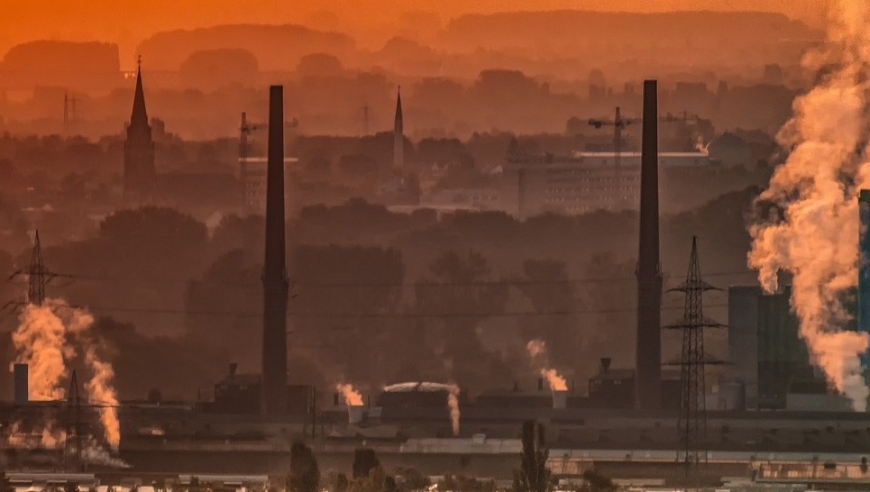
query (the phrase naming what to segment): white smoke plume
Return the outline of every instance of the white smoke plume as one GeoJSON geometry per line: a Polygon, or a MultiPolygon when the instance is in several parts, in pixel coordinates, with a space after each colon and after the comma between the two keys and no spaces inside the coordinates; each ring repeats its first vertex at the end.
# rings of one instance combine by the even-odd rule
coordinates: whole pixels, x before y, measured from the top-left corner
{"type": "Polygon", "coordinates": [[[127,469],[132,467],[122,460],[113,456],[105,449],[91,442],[84,446],[81,453],[81,461],[88,464],[120,469],[127,469]]]}
{"type": "MultiPolygon", "coordinates": [[[[20,315],[18,329],[11,335],[16,352],[15,362],[27,364],[29,373],[29,400],[60,400],[66,397],[66,390],[61,384],[69,375],[67,363],[76,356],[76,350],[70,343],[73,339],[84,348],[84,360],[92,372],[92,377],[84,386],[89,399],[101,406],[101,417],[106,439],[113,448],[117,449],[120,441],[120,428],[117,416],[117,395],[112,385],[114,372],[110,364],[100,359],[92,340],[87,334],[94,321],[92,315],[86,311],[69,307],[64,301],[56,299],[46,299],[42,305],[27,304],[20,315]]],[[[49,431],[42,433],[50,438],[53,434],[49,431]]]]}
{"type": "Polygon", "coordinates": [[[757,270],[761,285],[770,293],[777,289],[777,273],[782,270],[793,274],[791,305],[800,321],[801,336],[805,340],[814,363],[823,370],[829,382],[841,393],[849,397],[855,410],[865,412],[868,394],[859,357],[866,352],[870,343],[867,334],[842,330],[850,317],[842,303],[843,294],[857,285],[859,261],[870,261],[859,257],[858,245],[859,229],[857,194],[861,188],[870,188],[870,167],[868,139],[870,126],[870,0],[836,0],[831,5],[827,41],[823,48],[805,58],[806,68],[824,73],[814,88],[794,101],[794,116],[779,133],[780,144],[792,151],[786,163],[777,169],[768,188],[760,198],[777,204],[784,211],[783,220],[775,223],[758,223],[749,227],[753,242],[748,258],[749,266],[757,270]]]}
{"type": "Polygon", "coordinates": [[[532,364],[538,369],[540,376],[546,380],[551,391],[568,391],[567,380],[554,369],[550,367],[547,351],[546,344],[543,340],[536,339],[528,342],[526,346],[528,354],[532,360],[532,364]]]}
{"type": "Polygon", "coordinates": [[[68,375],[65,361],[75,355],[74,349],[67,346],[66,339],[67,327],[64,322],[55,312],[65,306],[62,302],[54,300],[46,300],[43,305],[26,304],[19,317],[19,326],[11,336],[16,352],[15,363],[25,363],[29,365],[29,399],[37,401],[60,400],[65,397],[65,388],[60,384],[68,375]]]}
{"type": "Polygon", "coordinates": [[[14,422],[7,433],[7,445],[10,448],[23,449],[57,449],[61,447],[65,441],[66,437],[65,431],[57,427],[57,423],[52,420],[43,423],[42,427],[25,430],[20,422],[14,422]]]}
{"type": "Polygon", "coordinates": [[[337,384],[336,389],[342,396],[346,405],[350,407],[355,406],[363,406],[364,404],[362,395],[359,391],[355,390],[352,384],[337,384]]]}
{"type": "Polygon", "coordinates": [[[450,409],[450,415],[452,427],[452,430],[454,437],[458,437],[460,432],[460,416],[459,399],[460,389],[458,385],[454,384],[450,384],[448,394],[448,405],[450,409]]]}
{"type": "Polygon", "coordinates": [[[118,403],[116,391],[112,385],[114,377],[114,370],[110,364],[99,359],[94,346],[88,346],[85,353],[85,361],[92,370],[94,375],[84,386],[91,399],[100,405],[100,414],[106,439],[113,449],[117,451],[120,441],[120,424],[117,412],[118,403]]]}

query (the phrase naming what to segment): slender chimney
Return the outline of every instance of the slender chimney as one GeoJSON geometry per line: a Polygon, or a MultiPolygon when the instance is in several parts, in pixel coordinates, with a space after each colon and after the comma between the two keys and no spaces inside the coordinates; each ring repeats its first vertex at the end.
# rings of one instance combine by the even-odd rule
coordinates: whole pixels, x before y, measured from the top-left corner
{"type": "Polygon", "coordinates": [[[29,368],[27,364],[15,363],[13,371],[14,376],[13,381],[13,393],[14,403],[17,405],[25,405],[29,400],[29,368]]]}
{"type": "Polygon", "coordinates": [[[287,388],[287,319],[288,285],[285,260],[284,145],[283,86],[271,86],[270,91],[266,210],[266,237],[263,281],[264,289],[263,367],[262,386],[262,411],[268,415],[281,415],[286,412],[287,388]]]}
{"type": "Polygon", "coordinates": [[[638,288],[635,405],[637,410],[655,410],[661,406],[661,339],[660,312],[662,292],[662,280],[659,251],[658,155],[658,137],[657,82],[653,80],[644,81],[643,110],[641,185],[639,247],[637,273],[638,288]]]}

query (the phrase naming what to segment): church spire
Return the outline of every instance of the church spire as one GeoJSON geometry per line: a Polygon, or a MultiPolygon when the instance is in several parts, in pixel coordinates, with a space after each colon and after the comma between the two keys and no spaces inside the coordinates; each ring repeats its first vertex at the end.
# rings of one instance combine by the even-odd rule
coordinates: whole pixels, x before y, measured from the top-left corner
{"type": "Polygon", "coordinates": [[[154,147],[151,128],[148,122],[141,72],[141,57],[138,62],[136,86],[131,118],[127,130],[127,136],[124,146],[124,180],[125,194],[129,195],[131,200],[147,200],[156,178],[154,147]]]}
{"type": "Polygon", "coordinates": [[[402,108],[401,99],[401,86],[398,87],[397,97],[397,101],[395,117],[396,122],[403,120],[402,108]]]}
{"type": "Polygon", "coordinates": [[[133,127],[142,125],[147,126],[148,124],[148,119],[142,82],[141,63],[141,55],[137,62],[137,78],[132,112],[130,124],[133,127]]]}
{"type": "Polygon", "coordinates": [[[405,172],[404,165],[404,134],[400,87],[398,89],[396,112],[394,125],[393,160],[393,168],[401,172],[405,172]]]}

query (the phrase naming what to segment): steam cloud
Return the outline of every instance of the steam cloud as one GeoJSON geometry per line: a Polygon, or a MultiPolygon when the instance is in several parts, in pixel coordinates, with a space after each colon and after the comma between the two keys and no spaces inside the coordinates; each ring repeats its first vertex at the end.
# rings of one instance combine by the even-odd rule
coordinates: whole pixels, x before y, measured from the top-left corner
{"type": "Polygon", "coordinates": [[[336,389],[343,397],[345,404],[350,407],[355,406],[364,406],[363,398],[361,393],[354,389],[353,384],[337,384],[336,389]]]}
{"type": "Polygon", "coordinates": [[[831,5],[827,44],[804,60],[808,68],[819,71],[824,67],[825,74],[811,91],[794,102],[794,117],[780,130],[779,142],[792,151],[786,163],[777,169],[768,188],[759,198],[778,204],[784,212],[783,221],[754,224],[750,228],[753,244],[747,260],[750,267],[757,269],[760,282],[767,292],[777,290],[777,273],[781,270],[793,273],[791,304],[800,321],[800,332],[808,347],[813,362],[823,370],[829,382],[850,399],[856,411],[865,411],[869,391],[863,377],[860,356],[866,352],[870,343],[867,334],[842,330],[849,317],[842,300],[846,292],[857,285],[859,261],[870,261],[870,257],[859,259],[858,242],[859,229],[857,196],[860,189],[870,187],[870,164],[868,160],[870,125],[870,0],[838,0],[831,5]]]}
{"type": "MultiPolygon", "coordinates": [[[[99,358],[92,339],[86,335],[93,323],[93,317],[85,311],[71,308],[59,299],[46,299],[43,305],[26,304],[20,316],[18,329],[11,335],[16,352],[15,362],[29,365],[29,399],[38,401],[59,400],[66,398],[66,392],[61,383],[69,374],[67,363],[76,356],[76,349],[68,342],[73,338],[84,350],[84,360],[93,373],[91,379],[84,384],[88,398],[100,406],[101,421],[107,442],[116,450],[120,441],[120,429],[117,413],[117,395],[112,385],[114,373],[111,365],[99,358]]],[[[42,440],[45,447],[54,447],[51,443],[64,437],[53,431],[53,425],[49,423],[44,427],[42,440]]]]}
{"type": "Polygon", "coordinates": [[[460,432],[460,416],[459,399],[460,389],[458,385],[454,384],[449,384],[448,401],[448,405],[450,409],[450,415],[452,427],[452,430],[454,437],[458,437],[460,432]]]}
{"type": "Polygon", "coordinates": [[[547,353],[546,343],[542,340],[536,339],[528,342],[526,347],[533,364],[538,368],[540,376],[546,380],[551,391],[568,391],[566,379],[560,375],[555,369],[549,367],[549,361],[547,353]]]}

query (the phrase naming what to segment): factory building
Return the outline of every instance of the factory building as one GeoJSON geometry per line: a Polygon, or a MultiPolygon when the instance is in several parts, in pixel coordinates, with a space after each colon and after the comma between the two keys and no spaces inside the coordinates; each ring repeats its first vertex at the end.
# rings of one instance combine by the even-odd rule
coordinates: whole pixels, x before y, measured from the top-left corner
{"type": "MultiPolygon", "coordinates": [[[[502,191],[503,207],[509,213],[522,218],[546,212],[552,212],[572,215],[590,212],[601,209],[610,211],[637,210],[640,200],[641,176],[641,152],[623,152],[618,155],[612,152],[576,152],[569,155],[510,155],[504,167],[502,191]]],[[[663,171],[673,170],[681,172],[710,169],[712,165],[707,154],[694,152],[658,153],[659,168],[663,171]]]]}
{"type": "MultiPolygon", "coordinates": [[[[267,175],[267,158],[263,157],[240,157],[239,161],[241,185],[243,189],[243,205],[245,210],[251,213],[262,214],[266,207],[267,175]]],[[[289,180],[290,172],[298,163],[298,158],[292,157],[284,157],[284,168],[285,190],[290,185],[289,180]]]]}
{"type": "Polygon", "coordinates": [[[728,337],[729,382],[736,385],[737,396],[734,402],[726,407],[733,409],[753,409],[758,408],[758,359],[759,317],[758,310],[759,300],[762,296],[762,289],[758,286],[733,286],[728,289],[728,337]]]}
{"type": "MultiPolygon", "coordinates": [[[[870,190],[861,190],[859,194],[859,270],[857,306],[857,330],[866,333],[870,333],[870,190]]],[[[870,357],[865,353],[861,358],[862,366],[867,367],[870,362],[870,357]]]]}
{"type": "Polygon", "coordinates": [[[849,405],[845,398],[831,393],[823,375],[811,364],[806,345],[799,335],[799,322],[790,305],[790,288],[786,286],[781,292],[766,295],[756,286],[731,286],[729,290],[729,357],[730,363],[727,384],[722,386],[739,393],[736,397],[729,397],[728,410],[848,411],[849,405]]]}

